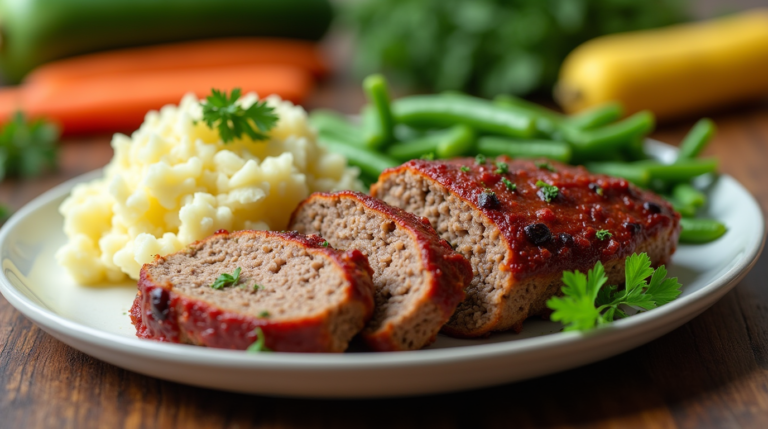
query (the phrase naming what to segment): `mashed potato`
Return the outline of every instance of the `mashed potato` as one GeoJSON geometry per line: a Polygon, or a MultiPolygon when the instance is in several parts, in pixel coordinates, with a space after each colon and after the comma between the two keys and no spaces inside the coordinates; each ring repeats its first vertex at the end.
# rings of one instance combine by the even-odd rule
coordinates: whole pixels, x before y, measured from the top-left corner
{"type": "MultiPolygon", "coordinates": [[[[68,241],[57,253],[57,259],[78,282],[85,284],[120,280],[127,276],[136,279],[143,264],[152,261],[154,255],[174,252],[221,229],[284,229],[295,206],[312,192],[361,188],[357,169],[347,167],[345,159],[318,146],[303,109],[274,97],[267,98],[267,103],[275,109],[280,121],[269,133],[269,140],[253,141],[246,137],[227,144],[222,143],[216,131],[209,128],[201,121],[202,111],[199,101],[191,94],[183,98],[179,106],[165,106],[158,112],[148,113],[142,126],[130,137],[117,133],[113,139],[114,157],[105,169],[104,178],[76,186],[60,208],[68,241]]],[[[250,93],[240,100],[246,107],[258,99],[250,93]]]]}

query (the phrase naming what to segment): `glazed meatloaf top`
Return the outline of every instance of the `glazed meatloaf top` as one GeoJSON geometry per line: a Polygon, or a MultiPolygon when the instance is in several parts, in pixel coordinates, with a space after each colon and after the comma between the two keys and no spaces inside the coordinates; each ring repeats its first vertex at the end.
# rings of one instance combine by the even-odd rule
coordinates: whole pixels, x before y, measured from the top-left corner
{"type": "Polygon", "coordinates": [[[342,352],[351,338],[361,329],[373,312],[373,297],[372,272],[365,256],[357,251],[341,251],[330,248],[325,240],[317,236],[263,231],[242,231],[231,233],[220,231],[206,239],[189,245],[186,250],[165,256],[157,256],[155,261],[142,267],[138,287],[139,291],[132,315],[139,337],[225,348],[243,349],[255,341],[255,328],[262,328],[267,345],[275,351],[342,352]],[[217,280],[223,274],[233,275],[238,272],[237,282],[217,285],[217,280]]]}
{"type": "Polygon", "coordinates": [[[412,160],[398,167],[386,170],[372,188],[372,195],[376,197],[378,188],[390,176],[408,171],[439,183],[497,225],[503,240],[509,250],[509,257],[500,262],[502,270],[508,270],[518,280],[537,275],[551,274],[567,270],[591,268],[597,261],[625,257],[632,253],[638,244],[677,224],[680,216],[661,197],[636,187],[624,179],[592,174],[582,167],[576,167],[550,161],[514,160],[504,156],[491,160],[467,158],[444,161],[412,160]]]}

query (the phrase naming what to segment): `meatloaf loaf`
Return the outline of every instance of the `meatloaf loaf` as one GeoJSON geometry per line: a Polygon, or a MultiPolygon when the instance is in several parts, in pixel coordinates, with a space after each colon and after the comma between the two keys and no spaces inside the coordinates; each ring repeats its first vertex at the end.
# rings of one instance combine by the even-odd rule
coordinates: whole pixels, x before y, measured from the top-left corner
{"type": "Polygon", "coordinates": [[[603,262],[610,283],[619,284],[624,281],[624,259],[633,253],[646,252],[655,266],[667,261],[675,249],[680,230],[679,217],[668,203],[653,193],[641,190],[623,179],[591,174],[582,167],[574,167],[554,162],[518,160],[501,157],[494,161],[479,159],[459,159],[448,161],[415,160],[384,172],[372,189],[372,194],[388,203],[429,219],[440,236],[448,241],[471,262],[475,274],[466,297],[443,330],[461,338],[483,336],[493,331],[521,330],[523,321],[531,315],[548,315],[546,300],[561,290],[563,270],[578,270],[585,272],[598,261],[603,262]]]}
{"type": "Polygon", "coordinates": [[[221,231],[210,237],[192,244],[185,250],[166,256],[157,256],[154,261],[141,269],[137,295],[131,310],[131,318],[140,338],[232,349],[246,349],[262,335],[266,347],[274,351],[299,352],[343,352],[352,337],[361,330],[373,312],[373,289],[370,267],[364,255],[354,250],[343,252],[324,246],[325,241],[319,237],[260,231],[243,231],[232,233],[221,231]],[[240,269],[237,282],[216,283],[222,274],[236,275],[240,269]]]}
{"type": "Polygon", "coordinates": [[[378,200],[358,192],[345,191],[333,194],[316,193],[301,203],[293,214],[289,227],[300,232],[322,235],[333,247],[359,250],[366,255],[374,271],[375,301],[374,315],[361,334],[371,348],[381,351],[410,350],[421,348],[435,340],[436,335],[452,314],[465,295],[463,290],[472,278],[472,269],[465,258],[452,250],[446,241],[439,238],[427,220],[390,206],[378,200]]]}

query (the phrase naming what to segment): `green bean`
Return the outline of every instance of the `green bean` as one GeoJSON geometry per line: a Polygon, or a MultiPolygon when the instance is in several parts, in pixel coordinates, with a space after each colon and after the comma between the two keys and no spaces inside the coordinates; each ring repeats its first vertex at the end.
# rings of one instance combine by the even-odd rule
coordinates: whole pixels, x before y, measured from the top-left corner
{"type": "Polygon", "coordinates": [[[378,177],[383,170],[400,165],[397,161],[386,155],[347,144],[345,142],[328,138],[320,139],[320,144],[328,148],[331,152],[340,154],[347,158],[349,164],[360,168],[361,172],[372,177],[378,177]]]}
{"type": "Polygon", "coordinates": [[[672,197],[675,202],[681,205],[697,208],[702,207],[706,202],[706,198],[705,194],[695,188],[688,183],[683,182],[675,185],[672,191],[672,197]]]}
{"type": "Polygon", "coordinates": [[[544,134],[551,137],[564,124],[566,117],[560,113],[544,107],[540,105],[512,95],[503,94],[494,98],[494,104],[501,107],[506,108],[517,109],[525,111],[532,116],[536,117],[536,128],[544,134]]]}
{"type": "Polygon", "coordinates": [[[680,213],[682,217],[691,218],[695,217],[697,209],[693,206],[689,205],[683,205],[678,202],[673,200],[668,200],[673,206],[674,210],[680,213]]]}
{"type": "Polygon", "coordinates": [[[568,128],[563,129],[563,135],[566,141],[573,145],[574,153],[583,158],[589,158],[594,155],[606,151],[616,150],[628,144],[634,139],[647,134],[654,128],[654,115],[648,111],[642,111],[619,122],[590,130],[579,130],[568,128]]]}
{"type": "Polygon", "coordinates": [[[682,218],[680,222],[682,229],[679,240],[680,242],[685,243],[699,244],[713,241],[719,238],[727,232],[726,226],[717,220],[710,219],[688,218],[682,218]]]}
{"type": "Polygon", "coordinates": [[[524,141],[488,136],[479,139],[477,145],[479,153],[488,156],[492,156],[507,155],[514,158],[539,158],[543,157],[563,162],[569,162],[572,154],[570,146],[566,143],[546,140],[532,140],[524,141]]]}
{"type": "Polygon", "coordinates": [[[379,116],[374,106],[370,105],[365,105],[361,112],[362,134],[363,146],[366,148],[376,150],[384,146],[387,142],[384,129],[379,116]]]}
{"type": "Polygon", "coordinates": [[[703,174],[712,173],[716,172],[718,164],[718,160],[713,158],[708,159],[692,160],[686,160],[670,164],[664,164],[654,161],[639,161],[634,164],[640,165],[647,169],[651,179],[657,179],[669,183],[687,182],[694,178],[703,174]]]}
{"type": "Polygon", "coordinates": [[[528,112],[515,108],[504,108],[493,105],[490,101],[468,96],[452,95],[425,95],[405,97],[393,102],[392,107],[395,118],[398,122],[420,127],[446,127],[458,124],[463,124],[479,131],[515,137],[526,138],[531,137],[536,134],[536,117],[528,112]]]}
{"type": "Polygon", "coordinates": [[[585,130],[592,129],[612,123],[620,119],[624,113],[622,105],[617,102],[609,102],[568,117],[564,120],[567,125],[578,129],[585,130]]]}
{"type": "Polygon", "coordinates": [[[448,134],[445,139],[441,140],[438,145],[436,154],[440,159],[445,159],[468,154],[472,149],[476,139],[476,134],[472,128],[463,124],[459,124],[448,130],[448,134]]]}
{"type": "Polygon", "coordinates": [[[413,159],[417,159],[428,154],[436,154],[439,141],[439,138],[435,136],[427,136],[419,139],[401,142],[394,144],[387,148],[386,154],[394,159],[403,162],[413,159]]]}
{"type": "Polygon", "coordinates": [[[644,144],[645,140],[645,136],[638,136],[630,141],[628,144],[621,149],[622,154],[629,160],[634,161],[646,160],[648,157],[645,151],[644,144]]]}
{"type": "Polygon", "coordinates": [[[512,95],[502,94],[495,97],[493,101],[495,105],[506,107],[515,107],[527,110],[533,114],[536,115],[548,118],[554,122],[560,122],[565,120],[566,116],[560,113],[540,105],[512,95]]]}
{"type": "Polygon", "coordinates": [[[377,147],[390,143],[393,139],[394,120],[390,105],[390,99],[387,84],[385,78],[379,74],[374,74],[365,78],[363,82],[363,88],[369,101],[374,107],[378,119],[378,123],[381,124],[380,131],[382,135],[377,147]]]}
{"type": "Polygon", "coordinates": [[[460,124],[446,130],[428,135],[421,138],[394,144],[387,149],[387,154],[396,159],[403,161],[418,158],[424,155],[431,153],[442,159],[468,154],[471,150],[475,139],[475,133],[471,128],[465,125],[460,124]]]}
{"type": "Polygon", "coordinates": [[[704,118],[699,120],[689,132],[681,143],[677,159],[678,161],[682,161],[695,158],[706,146],[710,141],[716,130],[715,123],[710,119],[704,118]]]}
{"type": "Polygon", "coordinates": [[[345,116],[335,112],[327,110],[314,110],[309,116],[309,122],[317,129],[319,134],[345,140],[351,143],[355,142],[358,144],[362,144],[362,134],[359,128],[352,124],[345,116]]]}
{"type": "Polygon", "coordinates": [[[612,162],[600,162],[596,163],[587,163],[586,168],[593,173],[609,175],[623,178],[641,187],[647,187],[650,182],[650,176],[646,167],[639,165],[636,163],[612,162]]]}

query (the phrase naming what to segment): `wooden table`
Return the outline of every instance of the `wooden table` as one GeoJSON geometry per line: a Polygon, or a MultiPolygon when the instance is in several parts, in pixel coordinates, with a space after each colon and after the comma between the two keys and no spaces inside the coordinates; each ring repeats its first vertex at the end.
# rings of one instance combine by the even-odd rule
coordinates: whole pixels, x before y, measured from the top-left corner
{"type": "MultiPolygon", "coordinates": [[[[584,427],[683,427],[768,427],[768,255],[764,254],[749,275],[731,292],[704,314],[664,337],[622,355],[581,368],[528,381],[480,390],[436,396],[398,399],[349,401],[283,399],[221,392],[167,382],[132,373],[94,359],[63,344],[41,331],[0,297],[0,428],[111,428],[115,427],[246,428],[350,428],[373,427],[424,428],[584,427]]],[[[764,210],[768,207],[768,105],[757,105],[715,115],[720,131],[708,152],[722,160],[722,170],[740,180],[758,199],[764,210]]],[[[6,181],[0,185],[0,200],[17,209],[42,192],[60,182],[104,165],[112,155],[105,136],[63,143],[61,171],[32,181],[6,181]]],[[[693,122],[662,127],[654,136],[663,141],[678,143],[693,122]]]]}

